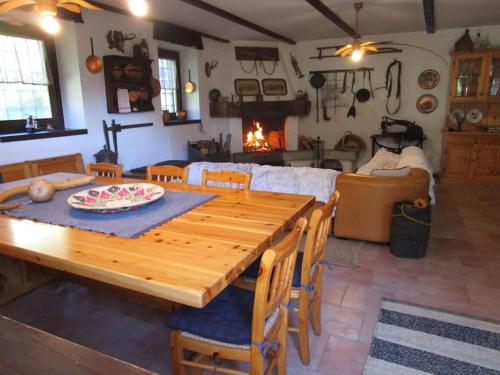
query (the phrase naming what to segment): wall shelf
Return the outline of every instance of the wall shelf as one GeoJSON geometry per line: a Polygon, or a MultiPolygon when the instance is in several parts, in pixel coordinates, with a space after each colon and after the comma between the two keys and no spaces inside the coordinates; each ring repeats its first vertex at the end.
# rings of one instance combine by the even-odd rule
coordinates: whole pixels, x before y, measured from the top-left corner
{"type": "Polygon", "coordinates": [[[310,113],[311,106],[311,102],[307,100],[286,100],[282,101],[259,101],[238,103],[234,102],[210,102],[210,117],[235,118],[240,118],[246,116],[253,116],[257,117],[274,115],[279,116],[304,116],[310,113]]]}

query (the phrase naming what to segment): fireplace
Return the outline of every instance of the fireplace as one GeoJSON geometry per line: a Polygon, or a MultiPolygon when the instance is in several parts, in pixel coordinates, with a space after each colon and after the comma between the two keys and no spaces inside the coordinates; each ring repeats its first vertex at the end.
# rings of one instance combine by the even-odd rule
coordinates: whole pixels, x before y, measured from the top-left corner
{"type": "Polygon", "coordinates": [[[282,151],[286,150],[285,127],[286,117],[255,117],[251,118],[242,118],[242,134],[243,152],[261,152],[282,151]]]}

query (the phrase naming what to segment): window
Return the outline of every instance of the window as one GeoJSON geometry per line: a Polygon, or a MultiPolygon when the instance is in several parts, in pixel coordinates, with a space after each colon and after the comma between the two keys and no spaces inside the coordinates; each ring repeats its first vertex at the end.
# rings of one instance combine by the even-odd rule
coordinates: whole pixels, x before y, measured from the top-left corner
{"type": "Polygon", "coordinates": [[[54,43],[48,37],[26,27],[17,27],[1,23],[0,28],[0,133],[12,133],[25,131],[26,118],[31,115],[43,127],[51,123],[55,129],[64,129],[57,73],[57,66],[54,43]]]}
{"type": "Polygon", "coordinates": [[[163,111],[167,111],[172,113],[177,111],[182,108],[180,85],[180,69],[179,54],[178,52],[159,49],[159,78],[161,86],[161,91],[160,95],[161,99],[161,106],[163,111]]]}

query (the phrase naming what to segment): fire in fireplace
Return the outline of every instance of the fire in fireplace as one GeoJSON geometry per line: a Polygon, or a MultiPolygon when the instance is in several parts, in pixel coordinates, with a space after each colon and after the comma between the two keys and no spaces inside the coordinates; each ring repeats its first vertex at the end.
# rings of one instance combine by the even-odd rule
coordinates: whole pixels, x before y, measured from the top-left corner
{"type": "Polygon", "coordinates": [[[247,152],[252,152],[259,151],[263,152],[268,151],[277,151],[286,149],[284,125],[285,121],[285,118],[268,118],[259,118],[243,119],[243,150],[247,152]]]}

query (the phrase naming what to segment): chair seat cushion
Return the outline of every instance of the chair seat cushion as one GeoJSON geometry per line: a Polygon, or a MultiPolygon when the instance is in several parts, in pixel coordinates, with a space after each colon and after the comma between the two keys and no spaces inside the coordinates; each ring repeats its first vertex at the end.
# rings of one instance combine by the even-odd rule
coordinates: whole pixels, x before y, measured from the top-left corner
{"type": "MultiPolygon", "coordinates": [[[[298,252],[293,276],[292,285],[293,288],[299,288],[301,281],[301,272],[303,260],[303,252],[298,252]]],[[[261,260],[260,257],[255,261],[242,273],[242,276],[256,279],[258,275],[261,260]]]]}
{"type": "Polygon", "coordinates": [[[213,300],[208,305],[201,309],[184,306],[168,319],[167,325],[172,329],[186,332],[213,340],[238,345],[250,345],[251,341],[251,333],[254,293],[253,291],[228,286],[213,300]]]}

